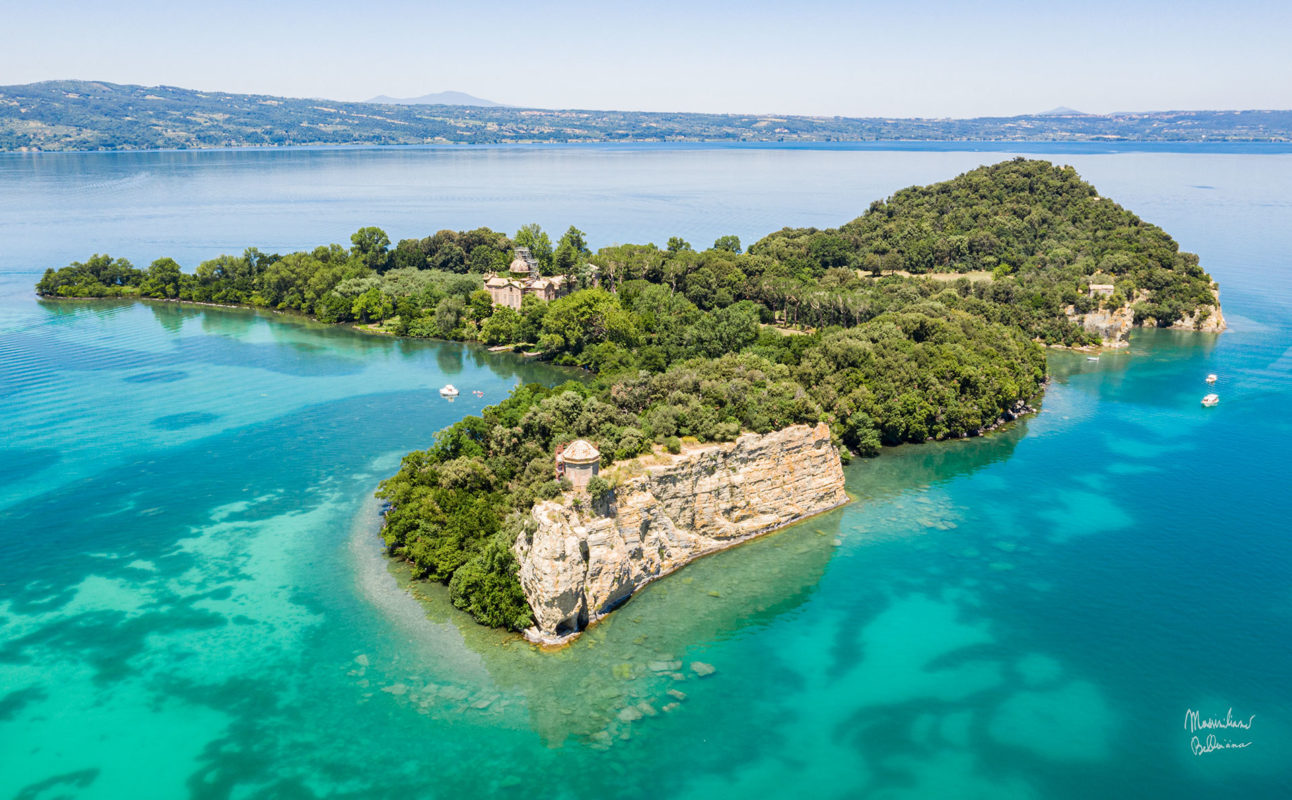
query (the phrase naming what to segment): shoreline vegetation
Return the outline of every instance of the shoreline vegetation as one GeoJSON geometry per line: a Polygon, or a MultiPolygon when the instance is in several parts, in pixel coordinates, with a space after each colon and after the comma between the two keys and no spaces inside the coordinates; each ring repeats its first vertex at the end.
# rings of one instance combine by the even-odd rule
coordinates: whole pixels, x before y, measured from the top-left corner
{"type": "Polygon", "coordinates": [[[1105,114],[1070,112],[964,119],[872,118],[762,114],[723,114],[364,103],[199,91],[165,86],[118,85],[106,82],[65,80],[0,87],[0,151],[123,151],[246,147],[623,142],[821,142],[932,141],[1095,142],[1253,142],[1284,143],[1292,141],[1292,111],[1276,110],[1140,112],[1105,114]]]}
{"type": "MultiPolygon", "coordinates": [[[[335,244],[283,255],[249,250],[205,261],[190,274],[166,257],[141,270],[104,254],[45,273],[35,288],[42,296],[159,299],[296,312],[325,323],[349,323],[392,335],[478,342],[589,369],[594,381],[519,386],[504,400],[443,430],[429,449],[410,453],[378,494],[389,503],[384,531],[389,554],[411,562],[418,577],[447,583],[453,603],[487,625],[522,631],[534,622],[519,583],[512,543],[533,524],[527,514],[536,502],[564,495],[571,487],[554,472],[554,448],[581,437],[597,443],[603,469],[660,448],[677,453],[684,441],[728,442],[745,432],[766,433],[796,424],[826,423],[844,459],[877,455],[884,445],[976,436],[1028,410],[1047,380],[1043,346],[1092,347],[1102,343],[1072,315],[1118,309],[1132,311],[1135,324],[1164,327],[1206,319],[1216,302],[1211,278],[1163,231],[1100,195],[1071,168],[1019,158],[968,172],[943,183],[901,190],[837,229],[781,229],[745,249],[735,236],[723,236],[702,252],[675,236],[665,246],[625,244],[592,251],[573,225],[555,244],[536,224],[509,236],[484,228],[392,242],[378,227],[361,228],[346,248],[335,244]],[[575,290],[548,302],[526,295],[519,309],[494,305],[482,282],[485,273],[506,270],[515,247],[528,248],[543,275],[562,275],[575,290]]],[[[590,512],[609,507],[616,486],[597,476],[580,495],[590,512]]]]}

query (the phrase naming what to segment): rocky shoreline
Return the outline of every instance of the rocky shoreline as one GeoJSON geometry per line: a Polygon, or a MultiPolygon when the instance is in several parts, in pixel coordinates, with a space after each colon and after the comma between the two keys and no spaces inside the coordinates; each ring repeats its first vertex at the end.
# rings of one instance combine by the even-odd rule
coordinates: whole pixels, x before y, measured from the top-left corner
{"type": "Polygon", "coordinates": [[[1134,305],[1148,299],[1149,293],[1141,289],[1130,301],[1115,309],[1099,309],[1083,314],[1077,313],[1072,305],[1065,309],[1066,316],[1075,323],[1082,325],[1084,329],[1099,336],[1103,342],[1099,348],[1071,348],[1089,352],[1106,349],[1118,349],[1130,346],[1126,336],[1135,328],[1148,328],[1165,327],[1169,329],[1213,333],[1221,333],[1227,329],[1220,301],[1218,288],[1212,288],[1212,295],[1215,304],[1203,307],[1168,326],[1159,326],[1157,320],[1149,318],[1135,324],[1134,305]]]}
{"type": "Polygon", "coordinates": [[[635,591],[694,560],[847,503],[842,465],[826,424],[798,425],[766,434],[745,433],[734,442],[694,447],[675,456],[658,455],[649,460],[616,465],[619,483],[606,507],[597,513],[576,506],[573,495],[537,504],[530,512],[536,527],[512,546],[520,565],[519,578],[537,623],[524,634],[532,641],[546,645],[562,645],[624,603],[635,591]]]}

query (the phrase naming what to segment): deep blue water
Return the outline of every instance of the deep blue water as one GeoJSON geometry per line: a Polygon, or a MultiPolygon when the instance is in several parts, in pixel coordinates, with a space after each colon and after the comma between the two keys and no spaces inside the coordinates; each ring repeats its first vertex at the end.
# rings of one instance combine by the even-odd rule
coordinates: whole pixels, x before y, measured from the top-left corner
{"type": "Polygon", "coordinates": [[[453,148],[0,156],[0,781],[0,797],[457,797],[489,794],[568,797],[759,797],[775,791],[822,797],[1286,797],[1292,794],[1292,494],[1287,490],[1292,399],[1292,156],[1276,147],[852,147],[629,147],[453,148]],[[564,380],[560,371],[454,344],[392,341],[269,314],[157,304],[37,302],[29,290],[42,269],[105,251],[143,264],[167,254],[192,269],[198,260],[251,245],[270,251],[341,241],[361,225],[380,224],[396,239],[446,228],[579,225],[596,245],[682,236],[701,246],[728,232],[748,243],[781,225],[837,225],[900,187],[937,180],[1017,152],[1072,164],[1102,192],[1168,230],[1219,280],[1230,331],[1220,336],[1149,331],[1098,362],[1056,352],[1042,414],[981,440],[897,449],[848,468],[853,505],[699,562],[649,588],[569,648],[548,654],[464,620],[433,586],[409,587],[379,554],[372,489],[439,428],[501,397],[516,380],[564,380]],[[1230,708],[1253,727],[1219,734],[1249,747],[1192,755],[1185,712],[1223,717],[1230,708]],[[487,394],[446,403],[433,390],[448,381],[487,394]],[[1206,373],[1219,373],[1220,407],[1200,408],[1206,373]],[[717,669],[702,679],[690,667],[697,660],[717,669]]]}

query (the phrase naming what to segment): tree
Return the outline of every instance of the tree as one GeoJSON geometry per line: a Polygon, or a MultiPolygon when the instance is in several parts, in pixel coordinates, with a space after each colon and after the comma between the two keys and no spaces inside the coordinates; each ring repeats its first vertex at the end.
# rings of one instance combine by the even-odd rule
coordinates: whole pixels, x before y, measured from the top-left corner
{"type": "Polygon", "coordinates": [[[365,323],[385,319],[393,314],[393,306],[391,300],[383,294],[374,286],[361,294],[354,300],[351,310],[351,314],[360,321],[365,323]]]}
{"type": "Polygon", "coordinates": [[[466,273],[468,269],[467,253],[455,243],[450,242],[441,247],[429,261],[431,268],[439,270],[457,273],[466,273]]]}
{"type": "Polygon", "coordinates": [[[538,263],[541,271],[545,274],[551,269],[553,252],[552,246],[548,236],[537,223],[531,223],[521,227],[514,238],[515,246],[528,248],[530,253],[538,263]]]}
{"type": "Polygon", "coordinates": [[[352,248],[351,253],[361,260],[368,268],[378,272],[382,272],[389,267],[390,255],[387,249],[390,245],[390,239],[383,229],[373,226],[368,226],[360,229],[351,236],[352,248]]]}
{"type": "Polygon", "coordinates": [[[494,310],[493,314],[486,319],[481,326],[480,337],[483,342],[490,345],[508,344],[517,341],[517,332],[521,329],[522,320],[521,315],[511,307],[501,306],[494,310]]]}
{"type": "Polygon", "coordinates": [[[585,261],[590,254],[585,238],[585,234],[572,225],[561,238],[553,256],[553,269],[556,274],[568,276],[574,274],[577,266],[585,261]]]}
{"type": "Polygon", "coordinates": [[[504,270],[506,266],[506,255],[504,251],[499,251],[488,245],[480,245],[472,249],[468,261],[468,272],[483,273],[504,270]]]}
{"type": "Polygon", "coordinates": [[[427,252],[423,244],[423,240],[413,239],[401,239],[391,254],[391,267],[395,269],[413,268],[424,269],[427,265],[427,252]]]}
{"type": "Polygon", "coordinates": [[[558,335],[570,350],[577,353],[586,346],[609,340],[628,346],[635,346],[636,328],[629,314],[623,309],[617,296],[602,289],[589,289],[578,291],[549,303],[543,326],[544,333],[558,335]]]}
{"type": "Polygon", "coordinates": [[[488,292],[483,289],[477,289],[470,294],[467,301],[467,311],[470,318],[477,321],[481,321],[489,317],[494,311],[492,300],[488,292]]]}
{"type": "Polygon", "coordinates": [[[451,296],[443,299],[437,304],[434,315],[436,327],[447,337],[458,327],[466,308],[466,304],[459,296],[451,296]]]}
{"type": "Polygon", "coordinates": [[[592,477],[588,482],[586,486],[586,491],[594,506],[600,506],[607,501],[613,490],[609,483],[598,475],[592,477]]]}
{"type": "Polygon", "coordinates": [[[154,261],[149,267],[141,286],[141,294],[149,297],[174,299],[179,296],[182,275],[180,267],[172,258],[162,258],[154,261]]]}
{"type": "Polygon", "coordinates": [[[691,353],[710,358],[716,358],[729,353],[738,353],[756,341],[760,331],[758,306],[750,301],[743,301],[707,314],[702,321],[688,329],[686,340],[691,353]]]}
{"type": "Polygon", "coordinates": [[[715,240],[713,247],[714,250],[720,250],[738,254],[742,252],[740,240],[736,235],[724,235],[715,240]]]}
{"type": "Polygon", "coordinates": [[[680,237],[674,236],[669,238],[667,245],[668,252],[674,254],[693,250],[692,245],[680,237]]]}

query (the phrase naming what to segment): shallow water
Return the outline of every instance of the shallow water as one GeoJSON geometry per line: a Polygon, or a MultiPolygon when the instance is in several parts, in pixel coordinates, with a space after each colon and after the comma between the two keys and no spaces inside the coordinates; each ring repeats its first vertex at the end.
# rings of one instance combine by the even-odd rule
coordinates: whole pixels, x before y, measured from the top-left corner
{"type": "Polygon", "coordinates": [[[375,221],[397,238],[451,227],[579,224],[597,244],[685,236],[700,245],[731,231],[748,241],[782,225],[831,225],[857,215],[872,198],[1004,157],[999,151],[640,147],[0,156],[0,374],[6,423],[0,437],[0,797],[467,797],[486,793],[570,797],[758,797],[776,789],[827,797],[1288,797],[1292,733],[1292,550],[1288,543],[1288,408],[1292,406],[1292,227],[1289,214],[1292,156],[1249,148],[1117,153],[1065,148],[1062,156],[1101,190],[1177,236],[1222,283],[1229,334],[1142,333],[1125,354],[1050,357],[1055,378],[1039,415],[981,440],[896,449],[847,470],[855,504],[698,562],[649,587],[567,649],[550,654],[474,624],[446,605],[441,587],[408,584],[379,554],[373,488],[439,428],[501,397],[518,380],[562,381],[568,374],[469,346],[381,339],[271,314],[158,304],[37,302],[29,293],[38,269],[104,250],[144,263],[163,254],[194,261],[253,243],[268,251],[334,240],[375,221]],[[1251,747],[1192,755],[1185,710],[1223,717],[1230,707],[1253,728],[1220,734],[1251,747]],[[1206,373],[1219,373],[1220,407],[1200,408],[1206,373]],[[433,391],[450,380],[465,391],[452,405],[433,391]]]}

